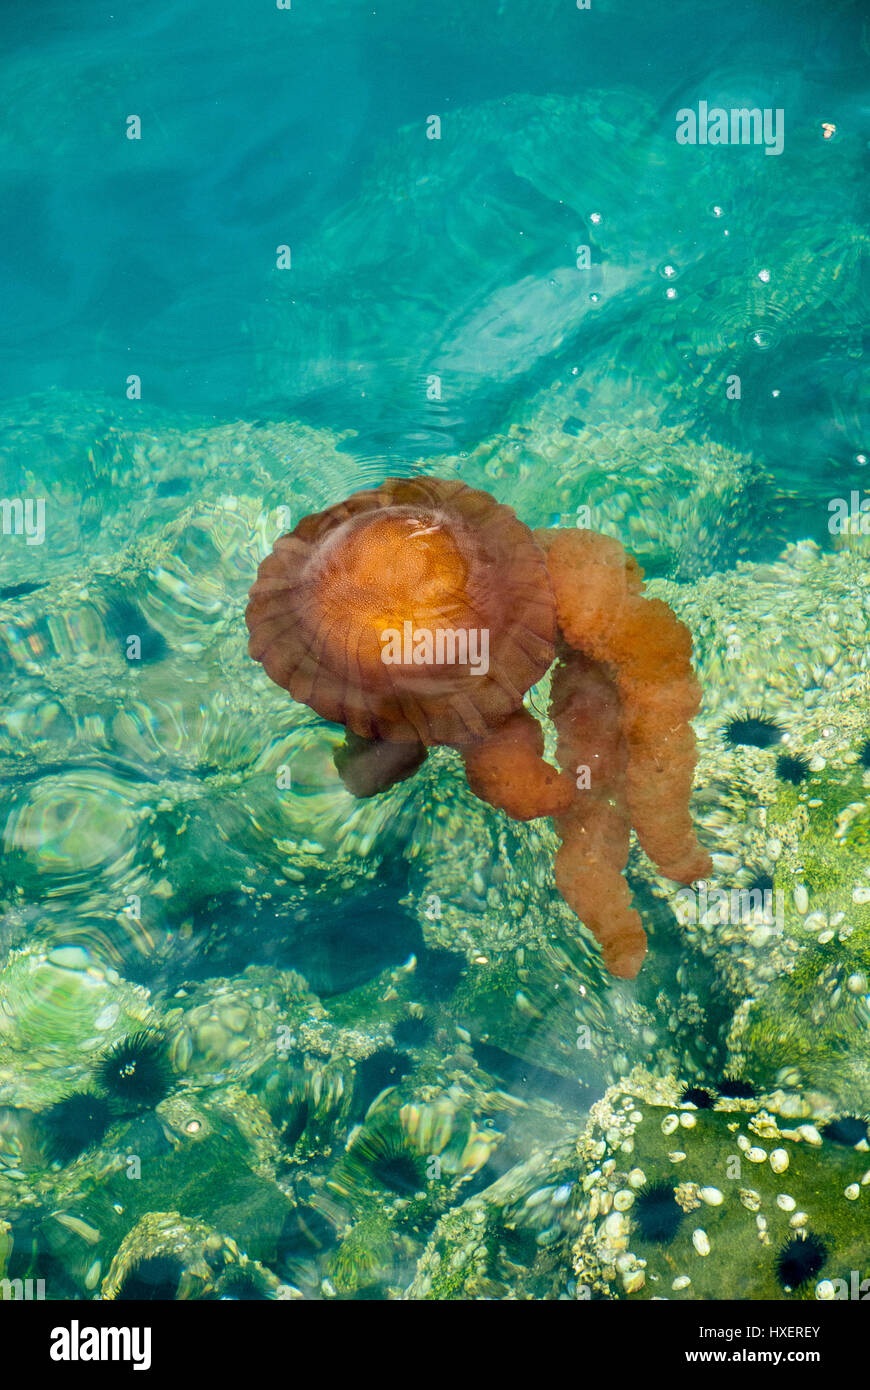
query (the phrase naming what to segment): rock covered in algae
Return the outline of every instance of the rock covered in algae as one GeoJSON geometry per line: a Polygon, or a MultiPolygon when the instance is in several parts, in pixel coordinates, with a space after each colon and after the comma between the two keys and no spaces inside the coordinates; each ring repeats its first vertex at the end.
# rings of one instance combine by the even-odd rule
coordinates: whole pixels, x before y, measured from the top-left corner
{"type": "Polygon", "coordinates": [[[400,1095],[386,1094],[370,1108],[362,1125],[352,1131],[344,1154],[333,1168],[325,1188],[332,1202],[354,1219],[341,1236],[326,1265],[326,1279],[337,1294],[359,1296],[363,1290],[378,1291],[378,1297],[399,1296],[409,1280],[414,1262],[437,1218],[461,1202],[465,1186],[487,1165],[502,1135],[489,1124],[479,1126],[467,1099],[455,1087],[438,1095],[429,1090],[430,1099],[402,1103],[400,1095]]]}
{"type": "Polygon", "coordinates": [[[867,841],[870,834],[870,810],[862,767],[843,763],[819,770],[802,790],[785,783],[768,810],[766,832],[782,846],[773,875],[775,887],[782,895],[785,934],[792,947],[787,967],[739,1007],[729,1034],[729,1048],[739,1064],[768,1085],[783,1084],[791,1091],[812,1091],[818,1107],[833,1113],[863,1113],[870,1082],[870,881],[867,874],[867,841]]]}
{"type": "Polygon", "coordinates": [[[169,997],[163,1023],[169,1042],[169,1054],[179,1073],[204,1084],[231,1076],[243,1078],[271,1066],[291,1054],[316,1048],[322,1055],[343,1054],[334,1041],[336,1030],[330,1025],[328,1012],[298,972],[273,970],[258,966],[248,966],[237,976],[215,978],[179,986],[169,997]]]}
{"type": "Polygon", "coordinates": [[[81,1151],[62,1162],[42,1150],[31,1111],[6,1107],[0,1115],[0,1210],[10,1215],[10,1277],[19,1277],[32,1258],[58,1298],[88,1297],[108,1279],[105,1296],[133,1297],[128,1289],[155,1289],[154,1297],[249,1297],[232,1268],[223,1280],[184,1245],[194,1226],[267,1271],[267,1288],[286,1284],[310,1297],[400,1297],[436,1221],[461,1203],[473,1186],[486,1186],[504,1165],[492,1166],[504,1136],[497,1119],[506,1113],[516,1119],[506,1166],[515,1166],[518,1151],[544,1133],[563,1132],[572,1098],[537,1099],[539,1068],[532,1068],[533,1089],[515,1097],[476,1058],[463,1028],[451,1019],[449,994],[416,1001],[415,970],[405,964],[325,1007],[296,973],[249,966],[240,976],[187,984],[150,1007],[149,1019],[164,1040],[171,1069],[171,1090],[151,1106],[111,1107],[105,1132],[91,1134],[81,1151]],[[158,1215],[175,1211],[176,1260],[158,1215]]]}
{"type": "Polygon", "coordinates": [[[54,1297],[87,1297],[136,1226],[173,1201],[188,1217],[207,1213],[213,1228],[232,1240],[253,1259],[273,1260],[282,1225],[292,1204],[277,1182],[281,1146],[267,1110],[256,1098],[230,1082],[222,1088],[174,1093],[152,1111],[116,1119],[104,1136],[97,1135],[82,1154],[59,1169],[37,1157],[24,1172],[0,1174],[0,1206],[12,1222],[14,1274],[32,1260],[54,1297]]]}
{"type": "Polygon", "coordinates": [[[404,1297],[434,1301],[480,1299],[534,1299],[558,1297],[565,1283],[564,1254],[577,1229],[580,1195],[573,1161],[575,1149],[572,1143],[563,1139],[539,1147],[531,1157],[513,1166],[495,1182],[445,1214],[436,1225],[404,1297]]]}
{"type": "Polygon", "coordinates": [[[758,1100],[719,1100],[709,1109],[680,1100],[684,1087],[672,1078],[656,1078],[639,1068],[596,1103],[578,1147],[584,1196],[579,1215],[581,1229],[574,1244],[572,1293],[575,1298],[814,1299],[822,1279],[849,1278],[849,1271],[860,1267],[866,1246],[866,1205],[870,1200],[870,1149],[842,1146],[822,1137],[814,1125],[786,1119],[758,1100]],[[793,1241],[798,1254],[818,1250],[819,1259],[783,1259],[793,1241]]]}
{"type": "Polygon", "coordinates": [[[0,972],[0,1102],[41,1110],[70,1091],[90,1084],[98,1056],[131,1034],[153,1026],[156,1019],[147,990],[124,979],[81,946],[60,944],[47,949],[36,944],[9,953],[0,972]]]}
{"type": "Polygon", "coordinates": [[[282,1284],[272,1272],[240,1250],[235,1240],[209,1228],[206,1224],[174,1211],[156,1211],[141,1218],[123,1240],[100,1286],[101,1297],[108,1300],[170,1300],[203,1299],[252,1300],[299,1297],[298,1291],[282,1284]]]}

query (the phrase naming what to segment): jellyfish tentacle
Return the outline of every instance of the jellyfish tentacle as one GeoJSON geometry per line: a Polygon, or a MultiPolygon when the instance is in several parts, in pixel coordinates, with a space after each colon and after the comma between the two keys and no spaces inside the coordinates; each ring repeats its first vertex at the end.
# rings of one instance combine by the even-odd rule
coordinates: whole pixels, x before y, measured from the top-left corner
{"type": "Polygon", "coordinates": [[[428,750],[422,742],[416,744],[363,738],[348,730],[344,743],[334,754],[333,761],[346,788],[359,798],[371,797],[412,776],[427,758],[428,750]]]}
{"type": "Polygon", "coordinates": [[[647,940],[639,914],[631,905],[631,891],[623,874],[629,856],[630,824],[627,812],[603,798],[594,798],[558,820],[558,828],[562,843],[555,857],[555,882],[560,893],[593,934],[601,947],[603,962],[610,973],[620,978],[635,978],[646,956],[647,940]]]}
{"type": "Polygon", "coordinates": [[[620,694],[628,749],[626,792],[628,811],[640,843],[665,876],[688,883],[712,871],[710,856],[698,844],[688,808],[697,753],[694,734],[688,722],[700,707],[700,688],[691,667],[692,638],[688,629],[662,601],[641,596],[642,571],[616,540],[593,532],[565,530],[551,540],[547,553],[560,630],[569,644],[608,665],[620,694]]]}
{"type": "Polygon", "coordinates": [[[479,798],[504,811],[514,819],[523,821],[558,814],[567,810],[573,798],[573,782],[543,759],[544,741],[541,725],[523,706],[479,743],[460,747],[470,788],[479,798]]]}
{"type": "Polygon", "coordinates": [[[558,649],[559,660],[551,685],[551,715],[558,731],[557,752],[558,763],[577,779],[570,809],[553,822],[562,843],[555,857],[555,881],[561,894],[599,942],[605,967],[619,978],[634,978],[646,954],[646,939],[639,914],[631,906],[631,892],[622,874],[628,862],[631,823],[626,801],[626,780],[629,756],[618,689],[605,665],[563,644],[558,649]]]}

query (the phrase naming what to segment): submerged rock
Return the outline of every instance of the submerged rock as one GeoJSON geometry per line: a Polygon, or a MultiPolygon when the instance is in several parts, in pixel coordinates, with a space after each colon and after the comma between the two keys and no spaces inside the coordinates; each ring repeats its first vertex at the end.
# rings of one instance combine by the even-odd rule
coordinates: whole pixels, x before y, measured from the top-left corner
{"type": "Polygon", "coordinates": [[[574,1297],[722,1299],[738,1295],[749,1300],[812,1299],[821,1278],[849,1280],[849,1270],[861,1267],[865,1220],[845,1190],[856,1183],[859,1193],[870,1194],[869,1156],[814,1140],[807,1126],[797,1126],[761,1103],[721,1100],[714,1109],[699,1112],[690,1128],[668,1126],[678,1104],[675,1081],[637,1070],[609,1090],[594,1108],[578,1147],[585,1196],[578,1217],[581,1229],[573,1247],[574,1297]],[[643,1212],[644,1195],[655,1191],[674,1208],[675,1219],[664,1229],[643,1212]],[[633,1186],[638,1198],[617,1223],[610,1214],[620,1192],[633,1186]],[[817,1249],[818,1257],[803,1263],[801,1255],[817,1249]]]}

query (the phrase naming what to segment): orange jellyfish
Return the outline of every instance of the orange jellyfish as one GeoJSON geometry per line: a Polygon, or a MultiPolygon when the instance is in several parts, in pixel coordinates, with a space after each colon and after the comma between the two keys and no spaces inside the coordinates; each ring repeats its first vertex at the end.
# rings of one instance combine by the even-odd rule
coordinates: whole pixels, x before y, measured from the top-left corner
{"type": "Polygon", "coordinates": [[[710,860],[696,842],[688,808],[696,749],[689,720],[699,707],[700,691],[691,669],[691,636],[664,603],[642,597],[642,571],[615,540],[586,531],[530,531],[506,505],[459,482],[426,477],[390,480],[300,522],[261,563],[246,612],[250,655],[261,662],[269,677],[324,718],[345,725],[346,741],[335,760],[346,786],[358,796],[370,796],[413,774],[433,745],[449,745],[462,754],[470,787],[477,796],[520,821],[550,815],[562,842],[554,864],[558,890],[600,943],[605,966],[618,977],[635,977],[646,953],[646,938],[624,877],[632,826],[643,848],[665,875],[688,884],[710,871],[710,860]],[[543,731],[522,700],[555,661],[550,710],[556,729],[558,770],[545,760],[543,731]]]}

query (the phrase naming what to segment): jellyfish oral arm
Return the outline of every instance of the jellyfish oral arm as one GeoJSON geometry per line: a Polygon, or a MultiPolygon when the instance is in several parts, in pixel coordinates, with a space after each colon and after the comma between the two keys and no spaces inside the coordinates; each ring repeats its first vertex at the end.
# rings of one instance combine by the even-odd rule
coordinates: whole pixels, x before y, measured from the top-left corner
{"type": "Polygon", "coordinates": [[[486,738],[474,744],[461,746],[469,787],[480,798],[518,820],[527,820],[556,815],[567,810],[573,798],[573,781],[543,759],[544,738],[540,725],[525,708],[520,708],[486,738]]]}

